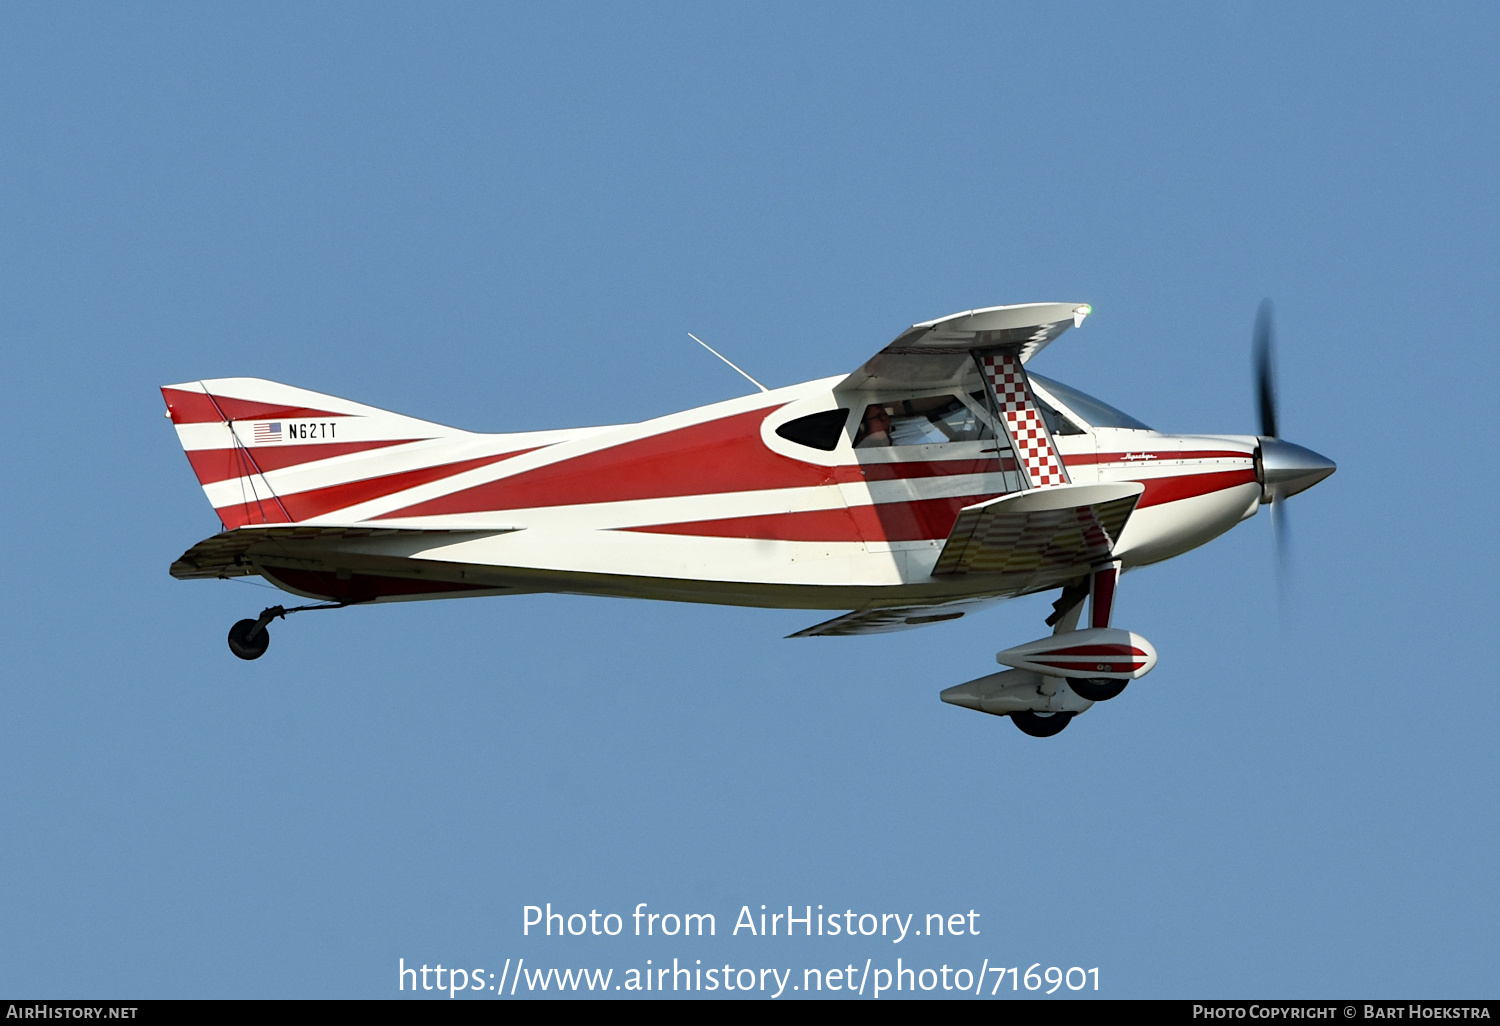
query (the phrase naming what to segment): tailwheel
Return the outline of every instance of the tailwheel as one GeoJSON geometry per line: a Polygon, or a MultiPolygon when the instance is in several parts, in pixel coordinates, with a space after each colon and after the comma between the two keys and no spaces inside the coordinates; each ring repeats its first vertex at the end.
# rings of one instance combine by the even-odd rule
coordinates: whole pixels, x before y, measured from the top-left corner
{"type": "Polygon", "coordinates": [[[280,606],[267,607],[256,619],[243,619],[233,624],[228,635],[228,645],[234,655],[245,660],[255,660],[267,651],[269,644],[269,634],[267,626],[272,619],[285,617],[291,613],[321,609],[343,608],[349,603],[337,602],[287,608],[280,606]]]}
{"type": "Polygon", "coordinates": [[[234,655],[245,660],[256,660],[267,651],[269,643],[269,633],[267,627],[257,619],[243,619],[233,625],[228,634],[228,645],[234,655]]]}
{"type": "Polygon", "coordinates": [[[1056,735],[1066,728],[1075,714],[1071,712],[1039,713],[1027,710],[1010,713],[1010,718],[1023,733],[1035,737],[1048,737],[1056,735]]]}
{"type": "Polygon", "coordinates": [[[1117,697],[1125,688],[1130,681],[1123,679],[1097,677],[1093,678],[1074,678],[1070,677],[1066,680],[1070,688],[1080,697],[1090,701],[1101,702],[1117,697]]]}

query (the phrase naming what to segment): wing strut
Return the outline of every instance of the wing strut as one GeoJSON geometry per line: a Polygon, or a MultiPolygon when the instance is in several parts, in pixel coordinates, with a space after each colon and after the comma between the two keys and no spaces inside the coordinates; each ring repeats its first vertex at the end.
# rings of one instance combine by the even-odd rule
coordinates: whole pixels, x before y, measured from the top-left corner
{"type": "Polygon", "coordinates": [[[1012,446],[1030,489],[1071,484],[1066,468],[1032,394],[1018,346],[1008,346],[1000,349],[971,351],[981,373],[992,408],[1011,437],[1012,446]]]}

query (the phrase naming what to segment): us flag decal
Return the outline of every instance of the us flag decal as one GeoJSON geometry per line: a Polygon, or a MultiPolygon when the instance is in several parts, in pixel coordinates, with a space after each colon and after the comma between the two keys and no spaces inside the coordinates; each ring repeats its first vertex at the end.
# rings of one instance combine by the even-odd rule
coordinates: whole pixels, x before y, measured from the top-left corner
{"type": "Polygon", "coordinates": [[[260,444],[282,441],[282,425],[279,421],[269,423],[256,423],[253,427],[253,436],[255,443],[260,444]]]}

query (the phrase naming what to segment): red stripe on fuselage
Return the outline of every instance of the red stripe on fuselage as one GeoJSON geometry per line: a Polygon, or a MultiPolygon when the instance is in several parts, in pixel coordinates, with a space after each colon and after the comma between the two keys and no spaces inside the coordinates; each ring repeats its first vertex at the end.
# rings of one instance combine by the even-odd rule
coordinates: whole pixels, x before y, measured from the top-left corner
{"type": "Polygon", "coordinates": [[[865,541],[941,540],[947,538],[962,508],[997,497],[997,493],[854,506],[849,509],[865,541]]]}
{"type": "MultiPolygon", "coordinates": [[[[221,507],[216,507],[215,512],[228,530],[248,525],[281,524],[292,522],[289,515],[278,502],[277,498],[268,495],[261,498],[221,507]]],[[[251,494],[251,489],[247,486],[244,491],[247,496],[251,494]]]]}
{"type": "Polygon", "coordinates": [[[832,468],[834,479],[840,483],[854,483],[862,481],[881,481],[981,474],[1017,469],[1014,460],[1006,459],[998,463],[994,458],[981,459],[875,462],[836,466],[832,468]]]}
{"type": "Polygon", "coordinates": [[[162,393],[175,424],[222,423],[226,417],[232,420],[283,420],[303,418],[342,417],[351,415],[316,409],[273,404],[256,401],[167,388],[161,388],[162,393]]]}
{"type": "MultiPolygon", "coordinates": [[[[263,473],[362,451],[404,444],[422,439],[397,439],[376,441],[259,446],[250,449],[256,464],[263,473]]],[[[187,456],[201,484],[206,485],[255,473],[254,469],[239,448],[188,450],[187,456]]]]}
{"type": "Polygon", "coordinates": [[[230,529],[249,523],[271,523],[288,522],[280,514],[283,506],[294,522],[299,522],[491,464],[534,450],[519,450],[511,452],[375,477],[278,496],[279,504],[275,499],[233,505],[216,509],[220,517],[230,529]]]}
{"type": "Polygon", "coordinates": [[[445,515],[501,510],[824,485],[832,483],[832,468],[799,461],[770,451],[760,438],[760,424],[773,410],[759,409],[590,452],[388,513],[377,519],[445,515]]]}
{"type": "Polygon", "coordinates": [[[1211,493],[1244,484],[1252,484],[1256,481],[1254,469],[1247,469],[1197,474],[1187,474],[1141,480],[1146,489],[1137,504],[1138,509],[1211,493]]]}
{"type": "Polygon", "coordinates": [[[679,535],[814,542],[856,542],[939,540],[947,537],[962,508],[995,497],[991,495],[966,496],[857,506],[844,508],[771,514],[625,528],[630,531],[679,535]]]}
{"type": "MultiPolygon", "coordinates": [[[[663,534],[818,542],[945,540],[963,507],[994,498],[995,493],[947,498],[861,505],[848,508],[735,517],[624,528],[633,531],[663,534]]],[[[1150,479],[1142,483],[1147,487],[1136,508],[1166,503],[1213,492],[1255,481],[1252,469],[1150,479]]],[[[884,465],[880,466],[917,466],[921,464],[884,465]]]]}
{"type": "MultiPolygon", "coordinates": [[[[774,410],[763,408],[599,449],[382,514],[374,519],[408,518],[817,486],[864,481],[931,478],[995,472],[1002,467],[996,459],[937,460],[824,466],[787,457],[768,449],[760,437],[761,422],[774,410]]],[[[945,539],[960,508],[999,493],[985,495],[856,506],[845,516],[834,510],[767,515],[628,528],[645,532],[815,541],[945,539]],[[858,538],[847,530],[851,518],[858,538]]],[[[1252,469],[1147,479],[1139,507],[1174,501],[1255,480],[1252,469]]],[[[1246,458],[1243,452],[1207,450],[1156,453],[1164,459],[1246,458]]],[[[1120,462],[1124,453],[1070,457],[1071,462],[1120,462]]]]}
{"type": "Polygon", "coordinates": [[[1004,468],[994,459],[939,460],[826,466],[786,457],[767,448],[760,436],[760,425],[772,410],[762,409],[625,443],[550,464],[386,514],[382,518],[413,517],[803,487],[845,483],[994,473],[1004,468]]]}

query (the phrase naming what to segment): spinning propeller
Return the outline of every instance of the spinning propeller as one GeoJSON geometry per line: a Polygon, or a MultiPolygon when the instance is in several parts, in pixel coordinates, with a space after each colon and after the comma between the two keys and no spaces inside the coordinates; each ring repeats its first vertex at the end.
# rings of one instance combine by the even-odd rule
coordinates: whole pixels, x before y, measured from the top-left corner
{"type": "Polygon", "coordinates": [[[1256,393],[1260,422],[1259,445],[1255,454],[1257,476],[1262,486],[1262,504],[1269,504],[1279,572],[1284,574],[1288,534],[1281,504],[1286,498],[1313,486],[1337,470],[1334,462],[1309,449],[1279,438],[1272,302],[1265,298],[1258,309],[1253,336],[1253,353],[1256,393]]]}

